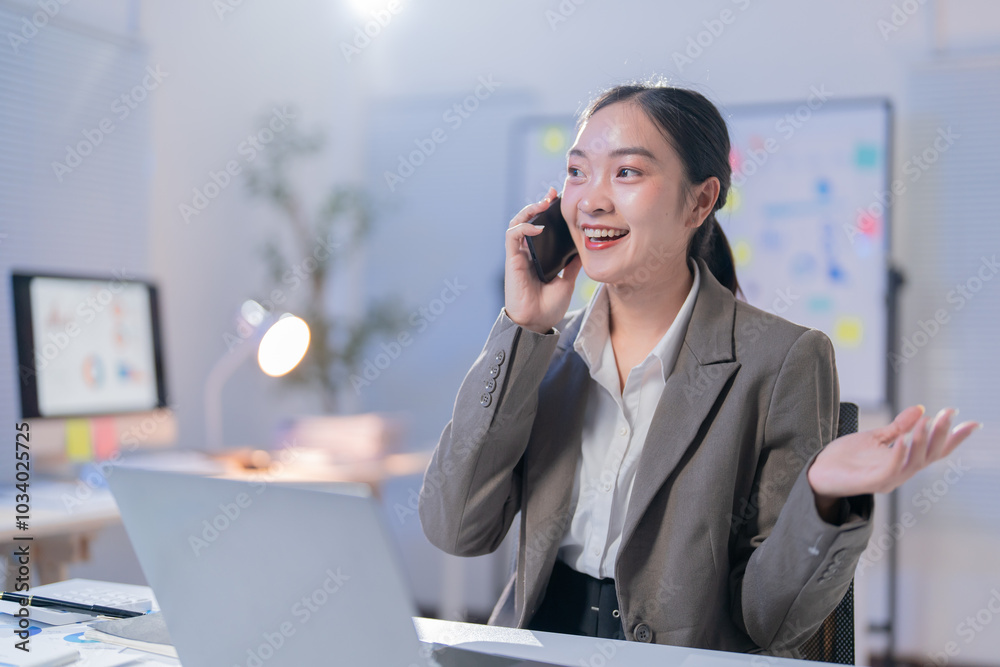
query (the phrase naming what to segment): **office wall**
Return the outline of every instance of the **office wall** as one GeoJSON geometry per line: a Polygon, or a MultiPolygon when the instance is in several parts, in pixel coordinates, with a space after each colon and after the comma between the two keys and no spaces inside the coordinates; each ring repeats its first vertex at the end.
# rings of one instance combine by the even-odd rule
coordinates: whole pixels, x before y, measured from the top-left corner
{"type": "MultiPolygon", "coordinates": [[[[368,170],[369,113],[378,104],[419,97],[465,95],[479,76],[493,76],[505,92],[529,92],[537,112],[574,112],[602,87],[631,77],[662,73],[679,83],[692,85],[724,104],[802,98],[819,88],[838,96],[887,95],[895,101],[900,119],[896,171],[907,155],[924,148],[911,142],[912,106],[909,80],[913,68],[929,60],[997,49],[998,6],[984,1],[912,2],[853,0],[836,3],[744,0],[697,3],[607,2],[580,0],[473,3],[450,0],[409,3],[348,63],[341,49],[369,19],[346,0],[294,0],[290,2],[229,2],[234,11],[218,14],[212,3],[142,3],[138,29],[149,42],[151,62],[170,73],[153,102],[153,137],[156,155],[150,222],[152,272],[163,284],[168,363],[183,445],[199,446],[203,430],[201,394],[208,368],[226,349],[223,336],[231,329],[230,314],[241,299],[265,283],[256,248],[275,228],[277,218],[261,204],[248,200],[238,183],[229,186],[188,224],[177,209],[237,152],[240,142],[260,125],[260,113],[290,102],[300,107],[303,121],[328,129],[333,151],[298,177],[310,196],[317,199],[331,180],[358,182],[368,170]]],[[[901,604],[907,615],[900,646],[914,656],[942,650],[948,636],[961,642],[960,662],[990,664],[1000,652],[1000,621],[988,626],[967,643],[954,632],[964,618],[986,604],[972,593],[1000,585],[985,563],[996,562],[997,542],[988,531],[956,528],[946,536],[951,552],[929,551],[918,542],[904,542],[906,579],[901,604]],[[941,588],[971,570],[986,575],[961,589],[968,595],[942,595],[941,588]]],[[[248,366],[233,378],[226,395],[226,434],[230,443],[262,442],[279,416],[318,410],[316,400],[283,396],[248,366]]],[[[433,360],[442,368],[437,378],[407,375],[405,363],[391,369],[382,381],[416,386],[440,396],[442,408],[410,417],[413,446],[434,441],[469,356],[464,348],[452,357],[433,360]]],[[[426,335],[462,337],[464,331],[483,332],[484,323],[465,319],[458,303],[447,324],[429,328],[426,335]]],[[[869,614],[878,619],[885,558],[879,558],[859,584],[871,600],[869,614]]],[[[913,202],[904,196],[897,207],[894,234],[905,238],[913,202]]],[[[330,304],[350,312],[362,287],[344,285],[330,304]]],[[[426,586],[435,586],[433,553],[416,545],[414,560],[427,570],[426,586]]],[[[454,182],[455,199],[441,203],[444,210],[477,205],[463,196],[463,182],[454,182]]],[[[419,280],[437,281],[450,267],[428,262],[419,280]]],[[[405,404],[361,398],[358,408],[405,409],[405,404]]],[[[912,317],[921,294],[906,295],[902,317],[912,317]]],[[[357,276],[378,262],[377,253],[361,254],[357,276]]],[[[907,266],[915,248],[899,244],[894,259],[907,266]]],[[[394,492],[402,500],[417,482],[403,481],[394,492]]],[[[910,383],[905,396],[918,400],[923,385],[910,383]]],[[[477,591],[473,607],[482,607],[489,591],[477,591]]],[[[432,179],[436,167],[429,162],[420,176],[432,179]]],[[[928,384],[935,378],[923,372],[913,382],[928,384]]],[[[483,213],[490,220],[504,211],[496,206],[483,213]]]]}

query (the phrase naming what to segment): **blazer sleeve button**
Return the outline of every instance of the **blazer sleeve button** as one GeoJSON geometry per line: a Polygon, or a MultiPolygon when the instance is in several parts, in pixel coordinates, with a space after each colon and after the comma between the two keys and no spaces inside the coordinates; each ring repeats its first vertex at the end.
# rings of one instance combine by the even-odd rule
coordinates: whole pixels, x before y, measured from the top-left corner
{"type": "Polygon", "coordinates": [[[499,374],[499,367],[496,365],[491,365],[489,368],[489,374],[491,378],[497,378],[499,374]]]}
{"type": "Polygon", "coordinates": [[[485,381],[485,387],[487,391],[491,393],[495,391],[496,387],[496,379],[490,378],[485,381]]]}
{"type": "Polygon", "coordinates": [[[647,643],[652,642],[652,632],[648,625],[644,623],[639,623],[634,627],[633,632],[635,639],[640,642],[647,643]]]}
{"type": "Polygon", "coordinates": [[[482,407],[486,408],[490,406],[492,401],[492,397],[490,393],[483,393],[480,398],[480,402],[482,407]]]}
{"type": "Polygon", "coordinates": [[[501,364],[504,362],[505,358],[505,352],[502,350],[498,350],[495,356],[495,360],[497,364],[501,364]]]}

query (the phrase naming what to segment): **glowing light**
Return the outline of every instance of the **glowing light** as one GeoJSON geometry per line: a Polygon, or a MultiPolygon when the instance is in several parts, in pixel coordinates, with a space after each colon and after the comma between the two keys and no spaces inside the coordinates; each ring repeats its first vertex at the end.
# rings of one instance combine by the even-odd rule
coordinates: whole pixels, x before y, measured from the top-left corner
{"type": "Polygon", "coordinates": [[[348,4],[357,17],[367,19],[372,18],[372,14],[384,9],[386,4],[384,0],[350,0],[348,4]]]}
{"type": "Polygon", "coordinates": [[[253,300],[247,300],[242,305],[240,309],[240,314],[245,321],[253,327],[257,327],[264,319],[267,312],[261,304],[253,300]]]}
{"type": "Polygon", "coordinates": [[[258,351],[258,363],[262,371],[271,377],[278,377],[286,374],[295,368],[304,356],[308,348],[310,340],[309,326],[300,318],[290,315],[286,315],[281,318],[266,332],[261,341],[258,351]]]}
{"type": "Polygon", "coordinates": [[[544,131],[542,138],[542,145],[545,150],[550,153],[558,153],[563,152],[566,147],[566,135],[562,128],[555,126],[551,126],[544,131]]]}

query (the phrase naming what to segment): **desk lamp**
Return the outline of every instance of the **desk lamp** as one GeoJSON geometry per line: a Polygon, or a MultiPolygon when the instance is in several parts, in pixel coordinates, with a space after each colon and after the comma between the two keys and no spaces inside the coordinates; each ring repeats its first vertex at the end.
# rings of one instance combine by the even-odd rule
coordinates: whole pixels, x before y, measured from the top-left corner
{"type": "Polygon", "coordinates": [[[242,340],[236,342],[211,370],[206,381],[205,394],[206,443],[208,451],[217,452],[223,449],[223,436],[221,396],[223,385],[241,364],[256,350],[258,365],[264,373],[272,377],[279,377],[293,370],[304,357],[310,343],[310,331],[305,321],[288,313],[275,317],[254,300],[248,300],[241,306],[237,319],[237,330],[242,340]]]}

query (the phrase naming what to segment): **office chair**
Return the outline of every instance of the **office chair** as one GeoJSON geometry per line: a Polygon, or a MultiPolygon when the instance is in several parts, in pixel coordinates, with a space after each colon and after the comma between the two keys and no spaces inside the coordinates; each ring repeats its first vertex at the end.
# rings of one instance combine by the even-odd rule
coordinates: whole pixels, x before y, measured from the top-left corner
{"type": "MultiPolygon", "coordinates": [[[[844,597],[832,613],[825,619],[815,635],[805,642],[801,648],[804,659],[841,664],[855,665],[854,640],[854,590],[852,581],[844,597]]],[[[858,405],[842,401],[840,405],[837,437],[858,431],[858,405]]]]}

